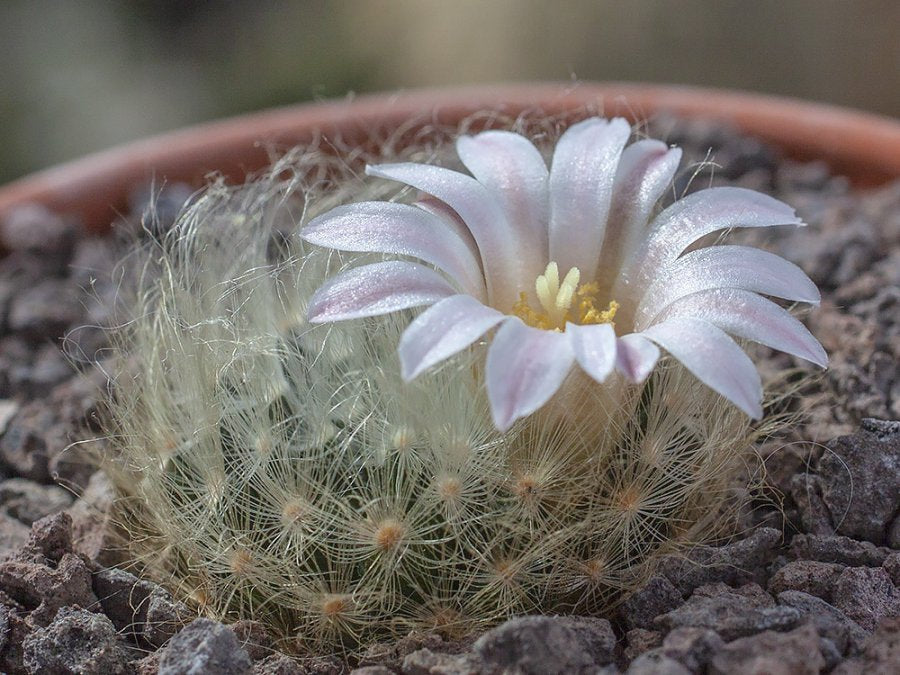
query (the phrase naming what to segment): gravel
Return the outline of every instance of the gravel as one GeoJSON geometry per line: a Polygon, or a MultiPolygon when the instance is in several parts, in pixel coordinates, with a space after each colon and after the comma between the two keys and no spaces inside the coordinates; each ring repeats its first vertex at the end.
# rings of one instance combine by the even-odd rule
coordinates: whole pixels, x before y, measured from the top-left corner
{"type": "Polygon", "coordinates": [[[130,671],[128,664],[129,652],[125,643],[117,634],[112,622],[105,616],[74,607],[66,607],[60,609],[52,623],[45,628],[37,628],[24,639],[23,664],[27,672],[35,674],[58,675],[78,675],[84,673],[92,673],[98,675],[120,675],[130,671]]]}
{"type": "Polygon", "coordinates": [[[159,675],[205,675],[211,673],[218,673],[222,675],[246,675],[252,671],[252,662],[246,651],[241,646],[235,634],[221,623],[205,618],[198,618],[175,635],[163,649],[159,662],[159,675]]]}
{"type": "MultiPolygon", "coordinates": [[[[106,479],[93,471],[83,444],[97,434],[95,411],[101,370],[75,375],[68,361],[102,359],[103,331],[85,327],[107,321],[116,288],[111,272],[119,255],[113,238],[85,235],[78,225],[39,206],[26,207],[0,223],[0,363],[0,671],[7,673],[250,673],[279,675],[356,672],[360,675],[464,673],[816,673],[830,670],[837,675],[896,672],[900,657],[900,223],[900,182],[863,194],[819,164],[784,161],[766,145],[713,124],[659,118],[650,134],[684,146],[687,162],[702,160],[712,148],[717,164],[679,178],[678,192],[725,182],[765,190],[797,207],[810,228],[781,232],[767,243],[770,249],[797,262],[821,286],[822,306],[805,318],[830,355],[830,370],[805,390],[809,419],[762,447],[771,492],[749,505],[734,540],[663,560],[654,576],[609,619],[537,616],[519,617],[465,642],[449,641],[434,633],[414,633],[391,644],[373,645],[351,665],[329,656],[297,660],[282,653],[260,625],[248,620],[228,626],[197,615],[158,585],[115,566],[126,562],[111,545],[113,493],[106,479]]],[[[165,229],[189,190],[174,185],[162,198],[167,213],[153,228],[165,229]]],[[[772,368],[797,365],[791,357],[770,354],[772,368]]]]}
{"type": "Polygon", "coordinates": [[[900,476],[900,423],[889,423],[867,418],[858,433],[837,438],[828,443],[815,470],[820,479],[823,502],[831,516],[837,534],[879,545],[884,543],[889,528],[900,510],[900,492],[895,484],[885,480],[885,476],[900,476]]]}

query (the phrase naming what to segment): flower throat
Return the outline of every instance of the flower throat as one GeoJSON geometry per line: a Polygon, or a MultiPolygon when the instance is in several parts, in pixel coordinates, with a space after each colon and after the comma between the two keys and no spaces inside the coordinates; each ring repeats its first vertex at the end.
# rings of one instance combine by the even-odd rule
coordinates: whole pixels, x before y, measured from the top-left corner
{"type": "Polygon", "coordinates": [[[556,262],[550,262],[543,273],[535,280],[535,293],[541,309],[536,311],[529,303],[527,293],[522,291],[517,302],[513,305],[512,312],[530,326],[545,330],[564,331],[566,322],[583,325],[608,323],[612,324],[619,305],[615,300],[611,300],[605,310],[597,309],[599,286],[594,282],[579,284],[581,274],[577,267],[572,267],[560,282],[558,266],[556,262]]]}

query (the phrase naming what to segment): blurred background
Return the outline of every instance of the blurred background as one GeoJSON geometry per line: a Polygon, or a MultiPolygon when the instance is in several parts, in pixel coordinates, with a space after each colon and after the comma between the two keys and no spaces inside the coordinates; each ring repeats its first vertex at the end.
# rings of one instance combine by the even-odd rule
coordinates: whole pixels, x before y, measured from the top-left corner
{"type": "Polygon", "coordinates": [[[365,92],[479,82],[535,80],[630,80],[738,88],[845,105],[900,117],[900,0],[275,0],[0,0],[0,182],[122,142],[197,122],[278,105],[365,92]]]}

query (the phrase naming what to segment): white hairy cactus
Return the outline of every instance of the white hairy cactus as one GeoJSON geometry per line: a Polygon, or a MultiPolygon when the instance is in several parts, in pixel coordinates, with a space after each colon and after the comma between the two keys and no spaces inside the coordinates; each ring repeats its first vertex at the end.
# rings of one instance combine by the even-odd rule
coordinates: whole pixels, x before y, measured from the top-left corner
{"type": "MultiPolygon", "coordinates": [[[[589,367],[564,373],[565,384],[540,384],[545,405],[534,406],[519,395],[498,425],[497,402],[485,387],[485,357],[498,343],[475,335],[415,379],[405,378],[396,346],[418,310],[395,306],[354,321],[311,323],[307,316],[314,293],[329,277],[387,261],[388,245],[346,254],[320,248],[295,236],[302,226],[342,204],[363,199],[409,203],[416,196],[313,152],[284,158],[268,174],[235,189],[215,182],[187,207],[171,232],[146,250],[134,301],[115,339],[122,363],[110,401],[110,451],[101,460],[119,490],[122,520],[141,568],[213,617],[262,620],[291,650],[354,651],[373,641],[419,627],[461,635],[518,613],[538,611],[599,611],[609,606],[646,576],[658,556],[712,536],[733,480],[752,457],[752,445],[763,429],[727,399],[698,380],[679,361],[665,356],[640,379],[607,368],[600,379],[589,367]]],[[[453,161],[448,151],[411,148],[398,159],[453,161]]],[[[538,326],[538,313],[518,303],[510,311],[538,326]]],[[[465,270],[476,281],[487,260],[465,270]]],[[[564,315],[549,328],[565,336],[564,315]]],[[[512,303],[523,289],[510,286],[504,291],[512,303]]],[[[610,320],[594,322],[614,337],[610,320]]],[[[534,256],[538,273],[548,264],[534,256]]]]}

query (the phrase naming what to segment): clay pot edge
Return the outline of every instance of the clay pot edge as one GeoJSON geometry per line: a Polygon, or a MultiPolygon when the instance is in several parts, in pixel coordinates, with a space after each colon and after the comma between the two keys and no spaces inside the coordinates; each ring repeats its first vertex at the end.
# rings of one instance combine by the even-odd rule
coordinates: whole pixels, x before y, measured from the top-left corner
{"type": "Polygon", "coordinates": [[[270,162],[269,148],[308,144],[320,133],[326,137],[338,134],[348,143],[368,138],[373,128],[392,129],[412,119],[433,120],[441,124],[455,124],[471,114],[490,109],[511,115],[538,109],[554,116],[591,106],[609,115],[623,115],[634,122],[661,112],[730,122],[743,131],[780,147],[787,155],[799,159],[821,159],[860,186],[876,185],[900,177],[900,121],[847,108],[742,92],[667,85],[583,82],[563,84],[553,83],[489,85],[415,90],[390,94],[375,94],[285,107],[197,125],[132,142],[32,174],[0,188],[0,219],[7,210],[28,202],[38,202],[58,212],[72,214],[94,229],[103,229],[127,207],[127,197],[134,188],[149,181],[186,181],[197,184],[207,172],[216,171],[237,180],[270,162]]]}

